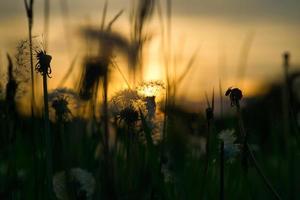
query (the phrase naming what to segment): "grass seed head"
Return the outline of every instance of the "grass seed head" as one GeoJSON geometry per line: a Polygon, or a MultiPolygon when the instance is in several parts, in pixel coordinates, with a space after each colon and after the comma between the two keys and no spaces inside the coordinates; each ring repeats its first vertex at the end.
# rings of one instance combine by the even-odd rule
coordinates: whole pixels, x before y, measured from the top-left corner
{"type": "Polygon", "coordinates": [[[80,83],[79,96],[84,100],[89,100],[92,96],[92,95],[95,91],[97,83],[99,83],[100,80],[104,78],[104,77],[108,72],[109,62],[107,59],[98,57],[93,57],[95,58],[88,58],[85,60],[83,74],[82,72],[82,77],[80,83]]]}

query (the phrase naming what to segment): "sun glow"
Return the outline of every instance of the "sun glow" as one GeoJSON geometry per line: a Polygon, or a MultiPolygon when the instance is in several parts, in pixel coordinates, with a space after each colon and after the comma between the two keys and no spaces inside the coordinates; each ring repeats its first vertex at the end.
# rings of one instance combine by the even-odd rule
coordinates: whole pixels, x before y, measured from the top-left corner
{"type": "Polygon", "coordinates": [[[137,87],[137,91],[139,94],[139,95],[147,97],[155,97],[160,96],[163,90],[165,89],[164,84],[163,82],[159,81],[147,81],[149,82],[144,82],[137,87]]]}

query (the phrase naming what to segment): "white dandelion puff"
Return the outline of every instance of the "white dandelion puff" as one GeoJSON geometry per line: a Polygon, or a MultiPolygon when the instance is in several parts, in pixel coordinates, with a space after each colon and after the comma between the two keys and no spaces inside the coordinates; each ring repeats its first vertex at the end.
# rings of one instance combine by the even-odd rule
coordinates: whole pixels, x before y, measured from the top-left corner
{"type": "Polygon", "coordinates": [[[235,135],[234,134],[235,131],[232,129],[228,129],[221,131],[219,134],[219,139],[223,141],[224,143],[224,153],[225,159],[231,162],[233,161],[235,157],[239,154],[240,150],[239,149],[239,144],[237,144],[235,143],[237,139],[235,135]]]}

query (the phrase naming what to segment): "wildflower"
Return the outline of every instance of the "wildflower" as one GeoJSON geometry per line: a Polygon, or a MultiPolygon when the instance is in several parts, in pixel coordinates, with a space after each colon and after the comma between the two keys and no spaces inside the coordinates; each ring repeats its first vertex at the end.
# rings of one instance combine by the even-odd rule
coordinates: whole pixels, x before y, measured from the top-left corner
{"type": "Polygon", "coordinates": [[[239,109],[240,104],[239,103],[243,96],[242,91],[238,88],[230,88],[232,87],[228,88],[228,89],[225,94],[226,96],[230,95],[229,96],[231,103],[232,108],[233,106],[237,106],[239,109]]]}
{"type": "Polygon", "coordinates": [[[37,51],[37,53],[36,57],[38,61],[35,66],[35,70],[42,75],[47,75],[49,79],[50,77],[51,79],[50,75],[52,71],[50,65],[52,58],[53,57],[49,55],[43,50],[39,50],[41,51],[37,51]]]}
{"type": "Polygon", "coordinates": [[[164,90],[165,89],[164,84],[163,82],[159,81],[146,81],[148,82],[143,82],[136,87],[136,90],[141,97],[143,97],[143,100],[145,103],[146,108],[147,112],[147,116],[146,116],[148,120],[153,120],[156,114],[156,100],[161,94],[163,89],[164,90]]]}
{"type": "Polygon", "coordinates": [[[57,121],[59,119],[64,120],[68,120],[75,112],[75,111],[79,109],[82,103],[77,93],[74,91],[70,89],[64,88],[59,88],[50,92],[48,96],[49,105],[51,106],[50,112],[54,110],[55,112],[55,117],[57,121]]]}
{"type": "Polygon", "coordinates": [[[54,175],[53,180],[53,184],[54,192],[57,198],[60,199],[69,199],[68,190],[67,191],[68,184],[72,184],[71,185],[75,190],[75,196],[79,199],[91,199],[95,189],[95,185],[96,183],[94,178],[92,174],[80,168],[74,168],[70,170],[69,175],[69,182],[67,182],[66,173],[65,171],[60,172],[54,175]]]}
{"type": "Polygon", "coordinates": [[[124,90],[123,90],[117,93],[111,98],[109,106],[110,108],[110,110],[114,117],[115,117],[119,118],[122,111],[123,113],[126,108],[129,108],[137,112],[139,112],[139,108],[140,109],[144,112],[142,113],[146,113],[146,108],[145,103],[143,99],[140,95],[138,95],[137,91],[128,89],[124,90]]]}
{"type": "Polygon", "coordinates": [[[237,139],[234,133],[236,131],[227,129],[228,130],[224,130],[219,133],[219,139],[223,141],[224,143],[224,156],[227,161],[232,162],[234,159],[239,153],[239,145],[235,143],[237,139]]]}
{"type": "Polygon", "coordinates": [[[160,140],[163,127],[163,119],[156,111],[156,107],[155,96],[146,97],[139,95],[138,90],[132,90],[126,89],[128,90],[123,90],[115,94],[111,99],[109,105],[110,111],[113,117],[121,122],[125,122],[125,124],[135,128],[137,130],[139,130],[140,136],[141,141],[146,141],[145,136],[143,132],[143,128],[141,120],[141,113],[145,117],[148,129],[151,129],[153,142],[156,143],[160,140]]]}
{"type": "Polygon", "coordinates": [[[122,110],[121,109],[120,115],[120,119],[125,121],[128,125],[131,125],[137,122],[139,118],[139,114],[137,110],[136,110],[131,106],[129,107],[127,107],[122,110]]]}
{"type": "Polygon", "coordinates": [[[58,119],[66,120],[67,119],[69,114],[71,113],[68,107],[68,102],[66,97],[62,96],[61,97],[57,97],[57,99],[56,99],[52,102],[52,106],[55,110],[57,118],[58,119]]]}

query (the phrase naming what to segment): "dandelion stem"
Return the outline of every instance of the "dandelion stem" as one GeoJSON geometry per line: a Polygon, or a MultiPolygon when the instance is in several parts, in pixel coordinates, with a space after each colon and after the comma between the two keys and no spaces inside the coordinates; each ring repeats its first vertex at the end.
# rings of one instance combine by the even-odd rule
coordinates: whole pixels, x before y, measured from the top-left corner
{"type": "MultiPolygon", "coordinates": [[[[31,109],[32,127],[33,131],[35,127],[34,118],[35,98],[35,93],[34,76],[33,57],[33,50],[32,39],[33,19],[33,10],[34,0],[30,0],[28,4],[28,0],[24,0],[24,2],[28,23],[28,37],[29,41],[30,61],[30,66],[31,86],[31,103],[30,107],[31,109]]],[[[38,183],[39,178],[38,173],[38,166],[39,160],[37,157],[38,150],[37,146],[37,135],[33,133],[33,159],[35,164],[34,167],[36,171],[35,180],[35,188],[38,188],[38,183]]],[[[37,189],[37,191],[35,194],[35,198],[38,199],[39,197],[39,189],[37,189]]]]}
{"type": "Polygon", "coordinates": [[[109,131],[108,108],[108,73],[106,73],[104,77],[103,83],[104,99],[103,106],[104,106],[103,110],[104,130],[104,147],[105,165],[106,166],[105,175],[107,183],[107,190],[108,188],[107,194],[108,199],[116,199],[115,194],[116,196],[114,189],[114,174],[113,163],[110,156],[109,147],[109,131]]]}
{"type": "Polygon", "coordinates": [[[250,145],[247,142],[247,148],[249,152],[251,158],[258,173],[260,175],[264,182],[267,186],[270,191],[274,196],[277,200],[281,200],[281,198],[274,188],[270,182],[264,174],[255,157],[252,150],[250,145]]]}
{"type": "Polygon", "coordinates": [[[271,183],[267,178],[259,165],[256,159],[250,146],[247,141],[247,135],[245,130],[243,121],[240,108],[241,107],[237,106],[237,112],[239,123],[241,134],[244,139],[244,144],[246,149],[244,150],[247,151],[249,153],[251,160],[252,160],[256,170],[267,186],[270,191],[274,196],[277,200],[281,200],[281,198],[274,188],[271,183]]]}
{"type": "Polygon", "coordinates": [[[47,75],[45,72],[43,75],[43,84],[44,102],[44,120],[45,136],[46,154],[46,170],[47,176],[46,181],[48,192],[48,196],[50,200],[51,198],[52,189],[51,185],[52,181],[51,182],[52,176],[52,139],[50,134],[49,125],[49,115],[48,100],[47,81],[47,75]]]}

